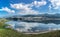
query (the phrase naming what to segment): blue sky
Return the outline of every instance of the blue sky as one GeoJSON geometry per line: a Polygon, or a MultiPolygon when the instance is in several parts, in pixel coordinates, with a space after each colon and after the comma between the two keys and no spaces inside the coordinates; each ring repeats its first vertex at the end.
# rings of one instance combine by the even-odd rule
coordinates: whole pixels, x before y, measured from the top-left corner
{"type": "Polygon", "coordinates": [[[60,13],[60,0],[0,0],[0,17],[7,15],[20,14],[21,15],[34,14],[39,14],[46,13],[51,14],[60,13]]]}

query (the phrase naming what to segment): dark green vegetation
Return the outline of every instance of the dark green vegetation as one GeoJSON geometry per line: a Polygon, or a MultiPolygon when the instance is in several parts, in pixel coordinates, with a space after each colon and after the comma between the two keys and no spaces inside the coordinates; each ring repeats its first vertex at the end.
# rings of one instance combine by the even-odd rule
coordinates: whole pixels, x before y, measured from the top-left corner
{"type": "Polygon", "coordinates": [[[4,23],[8,21],[5,19],[0,19],[0,29],[2,28],[6,28],[4,27],[8,25],[4,23]]]}
{"type": "Polygon", "coordinates": [[[60,31],[56,31],[47,33],[41,34],[33,34],[27,35],[29,34],[23,34],[12,29],[6,28],[4,27],[8,25],[5,24],[6,20],[4,19],[0,19],[0,37],[60,37],[60,31]]]}

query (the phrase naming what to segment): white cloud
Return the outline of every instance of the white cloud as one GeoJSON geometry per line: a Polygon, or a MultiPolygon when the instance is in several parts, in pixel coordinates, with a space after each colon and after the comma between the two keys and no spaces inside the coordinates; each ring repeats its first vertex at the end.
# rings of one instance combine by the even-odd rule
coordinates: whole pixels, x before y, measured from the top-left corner
{"type": "Polygon", "coordinates": [[[45,5],[46,5],[46,1],[42,0],[44,1],[35,1],[29,4],[20,3],[18,4],[10,4],[12,8],[14,8],[20,10],[22,10],[17,14],[24,14],[22,15],[31,14],[41,14],[37,11],[32,9],[34,8],[31,7],[36,6],[34,7],[39,7],[45,5]]]}
{"type": "Polygon", "coordinates": [[[49,0],[52,4],[52,6],[55,8],[53,9],[57,9],[60,8],[60,0],[49,0]]]}
{"type": "Polygon", "coordinates": [[[30,5],[31,4],[23,4],[19,3],[21,4],[11,4],[11,7],[16,9],[21,10],[18,14],[26,15],[27,14],[39,14],[39,12],[34,10],[33,11],[30,5]]]}
{"type": "Polygon", "coordinates": [[[17,4],[11,4],[12,9],[13,8],[20,9],[25,9],[26,8],[27,10],[27,7],[33,7],[31,6],[39,7],[47,4],[48,3],[44,0],[40,1],[33,1],[32,3],[28,4],[21,3],[17,4]]]}
{"type": "Polygon", "coordinates": [[[36,14],[34,15],[41,14],[37,11],[31,10],[25,10],[18,13],[24,15],[29,14],[36,14]]]}
{"type": "Polygon", "coordinates": [[[12,8],[20,9],[27,10],[32,8],[29,8],[29,4],[26,4],[21,3],[17,4],[10,4],[12,8]]]}
{"type": "Polygon", "coordinates": [[[37,7],[39,7],[47,4],[48,3],[44,0],[40,1],[36,1],[32,2],[33,5],[37,7]]]}
{"type": "Polygon", "coordinates": [[[9,13],[15,13],[15,11],[10,9],[6,7],[2,7],[2,9],[0,9],[0,11],[5,11],[9,13]]]}

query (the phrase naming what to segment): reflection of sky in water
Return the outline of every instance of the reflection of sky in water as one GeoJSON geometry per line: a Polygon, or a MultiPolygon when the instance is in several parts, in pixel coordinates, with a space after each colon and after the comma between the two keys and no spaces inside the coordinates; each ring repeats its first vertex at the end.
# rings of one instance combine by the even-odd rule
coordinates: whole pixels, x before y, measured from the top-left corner
{"type": "Polygon", "coordinates": [[[15,29],[18,29],[18,27],[21,31],[21,28],[23,32],[23,30],[26,31],[29,29],[33,31],[37,30],[41,30],[39,31],[44,30],[49,30],[50,27],[51,31],[53,29],[58,30],[56,29],[60,30],[60,25],[59,25],[52,23],[45,24],[41,23],[33,23],[21,22],[11,21],[6,23],[10,25],[15,29]]]}

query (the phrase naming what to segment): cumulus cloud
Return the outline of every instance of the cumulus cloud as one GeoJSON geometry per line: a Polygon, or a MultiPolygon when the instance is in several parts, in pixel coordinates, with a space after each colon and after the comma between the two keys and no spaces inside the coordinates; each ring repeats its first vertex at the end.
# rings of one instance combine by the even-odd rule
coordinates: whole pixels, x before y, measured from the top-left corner
{"type": "Polygon", "coordinates": [[[18,13],[19,14],[25,15],[28,14],[30,15],[31,14],[36,14],[34,15],[41,14],[37,11],[31,10],[25,10],[18,13]]]}
{"type": "Polygon", "coordinates": [[[12,8],[19,9],[21,9],[26,10],[31,9],[28,4],[18,3],[20,4],[10,4],[12,8]]]}
{"type": "Polygon", "coordinates": [[[7,7],[2,7],[2,9],[0,9],[0,11],[5,11],[9,13],[15,13],[15,11],[10,9],[7,7]]]}
{"type": "Polygon", "coordinates": [[[41,1],[33,1],[32,3],[28,4],[21,3],[17,4],[11,4],[11,7],[18,9],[22,9],[22,8],[26,9],[25,8],[27,9],[28,6],[29,8],[33,6],[38,7],[42,6],[47,4],[48,3],[44,0],[41,1]]]}
{"type": "Polygon", "coordinates": [[[49,0],[54,8],[55,9],[56,9],[60,8],[60,0],[49,0]]]}
{"type": "Polygon", "coordinates": [[[39,7],[45,5],[46,5],[46,1],[42,0],[44,1],[35,1],[29,4],[20,3],[18,4],[10,4],[12,8],[14,8],[20,10],[21,10],[18,14],[26,15],[27,14],[41,14],[37,11],[32,9],[34,8],[31,7],[36,6],[34,7],[39,7]]]}
{"type": "Polygon", "coordinates": [[[36,1],[32,2],[33,6],[39,7],[47,4],[48,3],[44,0],[40,1],[36,1]]]}
{"type": "Polygon", "coordinates": [[[18,13],[19,14],[25,15],[28,14],[39,14],[39,12],[34,10],[32,10],[31,6],[28,4],[11,4],[11,7],[19,10],[23,10],[18,13]]]}

